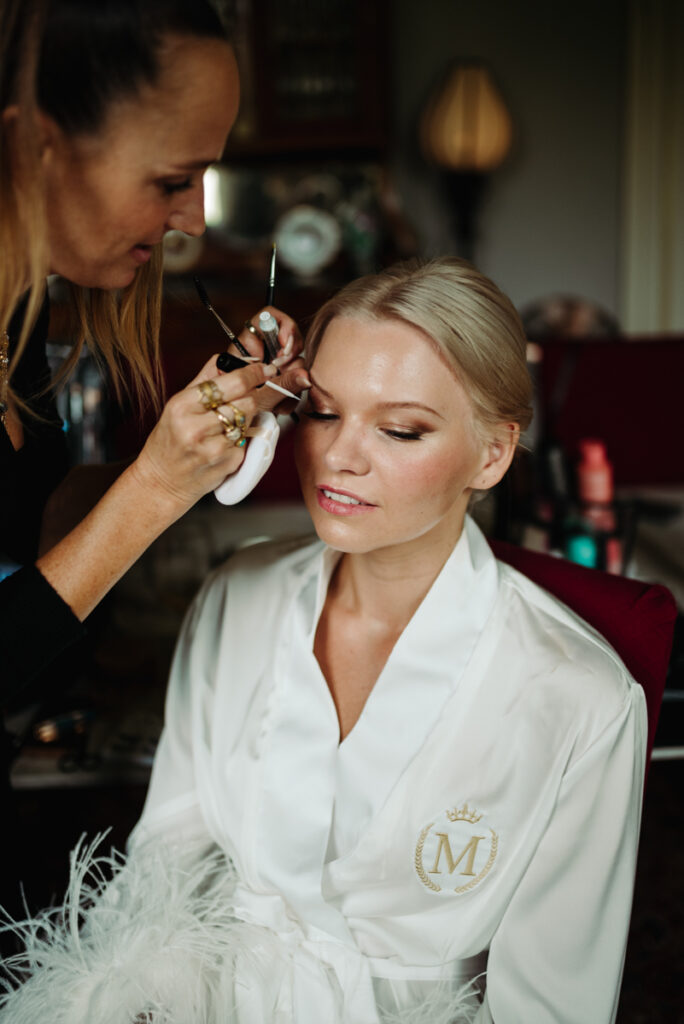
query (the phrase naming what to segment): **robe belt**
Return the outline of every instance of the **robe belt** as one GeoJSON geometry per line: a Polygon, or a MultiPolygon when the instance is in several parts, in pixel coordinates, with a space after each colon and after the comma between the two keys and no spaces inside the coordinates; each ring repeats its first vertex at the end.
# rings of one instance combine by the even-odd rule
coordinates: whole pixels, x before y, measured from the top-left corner
{"type": "MultiPolygon", "coordinates": [[[[233,893],[233,912],[240,921],[268,929],[282,950],[282,957],[277,956],[273,966],[273,976],[279,975],[278,1009],[287,1017],[288,1012],[300,1024],[318,1024],[322,1021],[352,1021],[356,1024],[379,1024],[372,982],[367,958],[355,947],[345,944],[310,925],[304,926],[278,893],[257,893],[238,882],[233,893]]],[[[238,1020],[256,1023],[260,1019],[261,1005],[258,993],[244,991],[238,1020]]]]}
{"type": "MultiPolygon", "coordinates": [[[[305,926],[278,893],[257,893],[238,882],[233,895],[235,916],[246,923],[267,929],[278,943],[283,956],[274,957],[273,976],[280,974],[278,1005],[285,1015],[301,1024],[320,1024],[321,1020],[336,1021],[342,1005],[342,1020],[362,1024],[379,1024],[375,998],[384,993],[386,985],[396,981],[413,987],[427,984],[426,996],[434,982],[449,980],[451,992],[485,974],[487,963],[487,951],[440,966],[405,965],[392,958],[372,958],[310,925],[305,926]]],[[[263,1019],[261,1004],[248,1008],[246,1004],[241,1009],[239,1020],[256,1024],[263,1019]]],[[[392,999],[390,995],[381,1002],[391,1005],[392,999]]]]}

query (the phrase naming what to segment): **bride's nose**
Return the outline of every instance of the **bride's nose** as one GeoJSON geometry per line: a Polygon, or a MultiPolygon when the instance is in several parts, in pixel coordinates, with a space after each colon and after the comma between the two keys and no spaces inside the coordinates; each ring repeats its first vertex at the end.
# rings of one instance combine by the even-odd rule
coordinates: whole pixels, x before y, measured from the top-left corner
{"type": "Polygon", "coordinates": [[[351,422],[340,421],[333,435],[330,439],[325,455],[326,462],[329,468],[336,472],[348,472],[361,475],[367,472],[369,467],[369,462],[364,450],[364,439],[362,430],[351,422]]]}

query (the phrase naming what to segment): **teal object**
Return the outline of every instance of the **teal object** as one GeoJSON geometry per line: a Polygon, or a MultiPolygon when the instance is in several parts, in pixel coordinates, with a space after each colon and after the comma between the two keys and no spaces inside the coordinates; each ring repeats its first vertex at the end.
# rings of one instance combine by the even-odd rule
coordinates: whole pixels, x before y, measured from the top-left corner
{"type": "Polygon", "coordinates": [[[577,534],[567,539],[565,549],[566,557],[573,562],[591,568],[596,568],[598,564],[598,549],[596,541],[592,536],[584,534],[577,534]]]}

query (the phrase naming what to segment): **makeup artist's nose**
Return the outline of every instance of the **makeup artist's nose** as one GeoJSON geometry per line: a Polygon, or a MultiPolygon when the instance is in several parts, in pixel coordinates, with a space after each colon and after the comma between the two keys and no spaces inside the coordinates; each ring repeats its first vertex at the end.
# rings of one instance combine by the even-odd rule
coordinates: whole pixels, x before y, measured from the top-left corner
{"type": "Polygon", "coordinates": [[[330,440],[325,453],[325,458],[328,468],[336,472],[348,472],[358,475],[364,475],[369,469],[368,460],[363,450],[363,444],[360,429],[351,422],[346,423],[338,422],[337,428],[330,440]]]}
{"type": "Polygon", "coordinates": [[[201,181],[187,193],[180,194],[178,204],[169,217],[167,223],[169,229],[178,230],[188,235],[195,236],[203,235],[206,227],[204,213],[204,191],[203,184],[201,181]]]}

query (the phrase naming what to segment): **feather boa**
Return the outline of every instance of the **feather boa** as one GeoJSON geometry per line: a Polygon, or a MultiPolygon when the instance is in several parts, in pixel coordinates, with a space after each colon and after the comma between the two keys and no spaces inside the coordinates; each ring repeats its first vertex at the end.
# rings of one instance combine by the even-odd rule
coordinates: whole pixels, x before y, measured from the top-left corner
{"type": "MultiPolygon", "coordinates": [[[[297,1020],[288,983],[294,971],[306,972],[314,995],[325,992],[325,1024],[355,1024],[345,1015],[344,996],[327,966],[266,927],[237,919],[232,898],[237,879],[232,864],[216,846],[196,842],[175,846],[154,842],[138,849],[128,858],[99,853],[103,836],[88,845],[82,840],[71,855],[70,884],[62,907],[49,909],[21,922],[7,921],[2,930],[12,930],[21,938],[24,950],[4,962],[4,994],[0,995],[1,1024],[273,1024],[291,1024],[297,1020]]],[[[471,1024],[481,1001],[475,982],[456,989],[444,981],[408,1004],[383,981],[378,985],[390,998],[377,1011],[380,1024],[471,1024]]]]}

